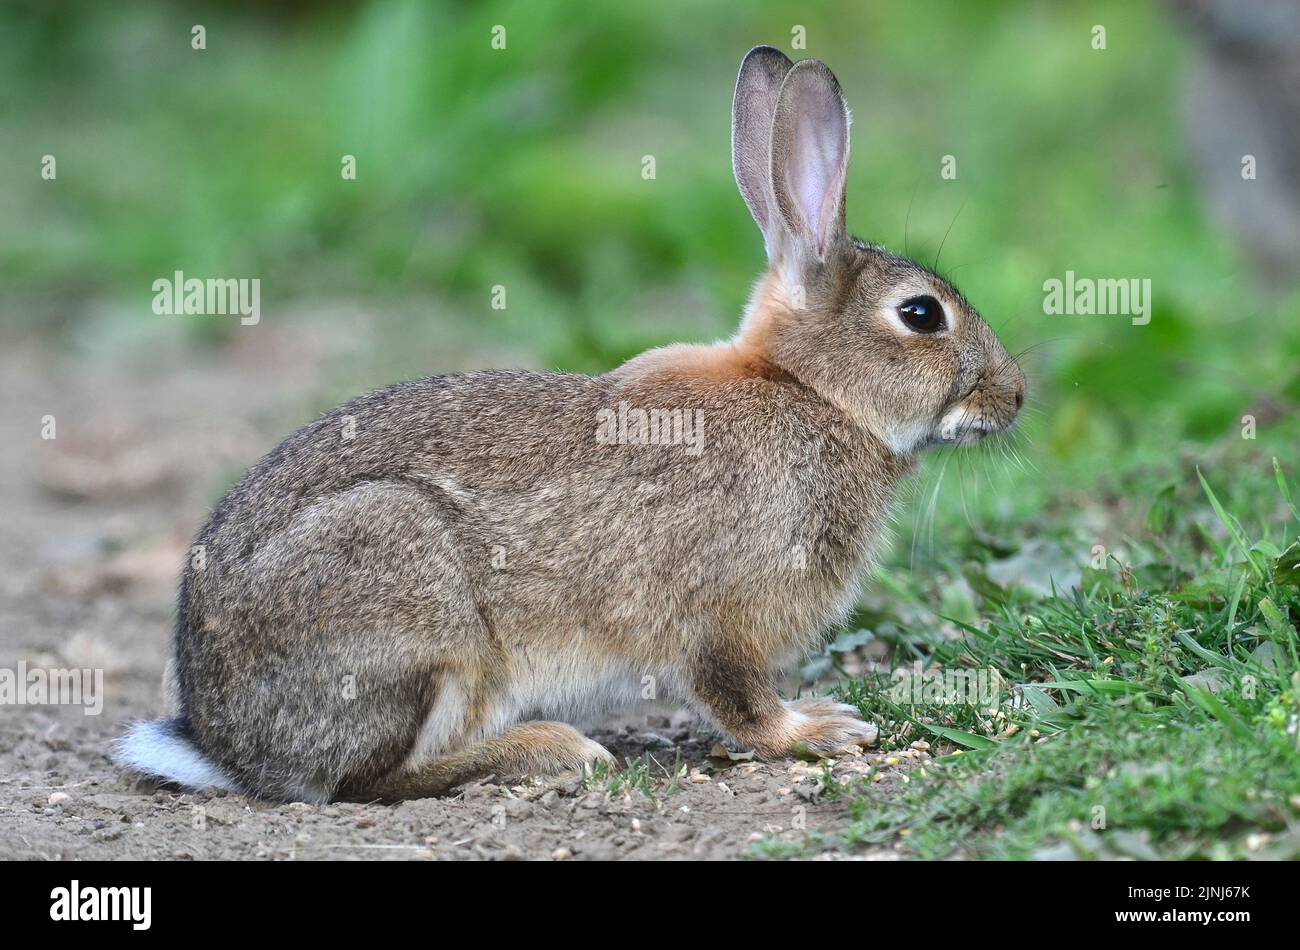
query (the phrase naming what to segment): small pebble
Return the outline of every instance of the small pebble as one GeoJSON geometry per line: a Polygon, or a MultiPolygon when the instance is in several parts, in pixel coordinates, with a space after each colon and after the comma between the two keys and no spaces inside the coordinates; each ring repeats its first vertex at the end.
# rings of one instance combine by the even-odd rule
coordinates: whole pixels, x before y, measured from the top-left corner
{"type": "Polygon", "coordinates": [[[56,791],[51,794],[47,800],[49,805],[53,806],[62,805],[70,801],[72,796],[64,792],[56,791]]]}
{"type": "Polygon", "coordinates": [[[563,847],[561,847],[554,850],[551,855],[551,858],[556,861],[562,861],[570,859],[572,857],[572,853],[570,849],[563,847]]]}
{"type": "Polygon", "coordinates": [[[1259,850],[1271,841],[1271,835],[1264,833],[1254,833],[1247,836],[1245,840],[1245,846],[1248,851],[1254,852],[1259,850]]]}

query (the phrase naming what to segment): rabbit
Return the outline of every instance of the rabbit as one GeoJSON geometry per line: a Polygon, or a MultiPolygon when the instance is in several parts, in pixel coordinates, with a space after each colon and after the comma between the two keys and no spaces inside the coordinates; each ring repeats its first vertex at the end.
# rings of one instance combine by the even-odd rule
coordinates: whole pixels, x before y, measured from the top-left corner
{"type": "Polygon", "coordinates": [[[733,170],[740,191],[762,235],[768,259],[733,338],[708,345],[677,344],[651,350],[602,375],[487,370],[404,382],[357,398],[293,433],[249,471],[213,510],[180,580],[174,663],[180,710],[170,719],[137,723],[116,743],[115,759],[128,769],[189,789],[213,787],[289,802],[392,801],[440,795],[472,779],[554,774],[612,756],[570,725],[652,696],[682,702],[735,742],[771,760],[805,749],[828,756],[867,741],[872,729],[854,708],[820,696],[783,700],[773,684],[776,671],[814,648],[849,613],[886,533],[896,489],[928,446],[971,443],[1012,426],[1024,399],[1025,377],[987,324],[952,285],[924,267],[846,234],[844,198],[851,116],[829,67],[757,46],[742,61],[732,107],[733,170]]]}

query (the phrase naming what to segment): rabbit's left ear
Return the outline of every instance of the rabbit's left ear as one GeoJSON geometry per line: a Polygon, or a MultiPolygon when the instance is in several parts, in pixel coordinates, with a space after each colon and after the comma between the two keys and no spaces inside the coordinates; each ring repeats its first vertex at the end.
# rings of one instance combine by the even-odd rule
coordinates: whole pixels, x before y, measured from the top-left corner
{"type": "Polygon", "coordinates": [[[825,262],[828,250],[844,237],[844,197],[849,148],[850,116],[835,76],[826,65],[816,60],[802,60],[791,68],[782,85],[773,122],[771,149],[771,180],[777,208],[801,258],[825,262]]]}
{"type": "Polygon", "coordinates": [[[771,131],[782,82],[792,66],[790,59],[777,49],[758,45],[746,55],[740,67],[733,101],[732,132],[733,170],[738,187],[764,237],[769,257],[774,253],[774,234],[781,226],[775,213],[770,174],[771,131]]]}

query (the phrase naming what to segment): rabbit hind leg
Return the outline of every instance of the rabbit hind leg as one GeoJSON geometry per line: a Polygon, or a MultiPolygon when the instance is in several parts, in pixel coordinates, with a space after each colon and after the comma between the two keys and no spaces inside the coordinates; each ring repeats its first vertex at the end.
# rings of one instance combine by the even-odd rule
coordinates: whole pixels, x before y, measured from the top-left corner
{"type": "Polygon", "coordinates": [[[443,795],[460,784],[491,776],[506,780],[554,774],[581,768],[584,764],[598,760],[612,762],[613,756],[598,743],[583,736],[571,726],[557,722],[535,721],[514,725],[495,736],[465,749],[446,754],[414,767],[408,767],[368,788],[344,791],[341,800],[391,802],[443,795]]]}

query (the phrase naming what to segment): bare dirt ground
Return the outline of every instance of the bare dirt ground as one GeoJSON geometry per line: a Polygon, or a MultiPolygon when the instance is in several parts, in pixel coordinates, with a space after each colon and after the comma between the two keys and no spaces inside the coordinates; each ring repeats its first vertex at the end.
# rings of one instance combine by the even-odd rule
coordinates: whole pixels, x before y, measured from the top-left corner
{"type": "MultiPolygon", "coordinates": [[[[118,345],[107,354],[61,353],[22,339],[0,347],[0,445],[0,670],[86,668],[104,671],[104,709],[96,716],[70,705],[0,705],[0,859],[734,859],[768,836],[791,842],[836,828],[845,806],[820,797],[821,765],[794,761],[767,763],[717,757],[715,742],[681,712],[643,709],[588,730],[623,760],[631,756],[649,768],[640,788],[628,790],[571,774],[509,787],[488,782],[462,788],[452,797],[389,806],[272,804],[225,793],[184,794],[124,775],[106,758],[109,743],[130,719],[155,717],[165,710],[159,684],[169,648],[175,579],[192,535],[223,486],[309,415],[310,394],[326,387],[324,376],[347,357],[346,346],[319,333],[262,327],[253,345],[197,353],[181,337],[137,351],[118,345]],[[54,416],[55,439],[41,438],[48,416],[54,416]]],[[[842,781],[877,765],[886,788],[927,757],[923,751],[888,760],[870,750],[836,760],[833,775],[842,781]]],[[[831,847],[825,857],[892,858],[888,849],[848,855],[831,847]]],[[[460,354],[450,360],[484,364],[481,354],[460,354]]]]}

